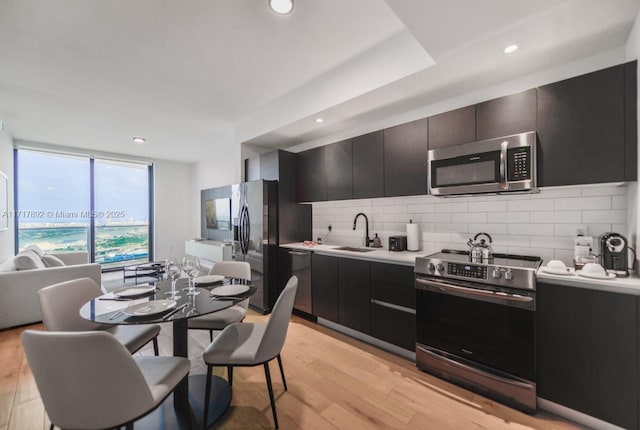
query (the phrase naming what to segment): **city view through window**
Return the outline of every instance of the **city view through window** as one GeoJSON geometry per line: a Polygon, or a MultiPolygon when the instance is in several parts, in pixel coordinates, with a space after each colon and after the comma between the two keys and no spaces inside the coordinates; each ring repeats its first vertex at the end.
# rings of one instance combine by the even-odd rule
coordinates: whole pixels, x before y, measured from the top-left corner
{"type": "Polygon", "coordinates": [[[94,179],[94,209],[91,211],[91,161],[87,158],[31,151],[19,150],[17,163],[18,207],[15,214],[18,225],[18,238],[19,250],[31,244],[36,244],[46,252],[89,251],[94,245],[95,261],[107,268],[149,261],[149,173],[147,164],[94,159],[93,163],[94,179]],[[95,225],[95,236],[91,237],[90,223],[93,218],[95,225]]]}

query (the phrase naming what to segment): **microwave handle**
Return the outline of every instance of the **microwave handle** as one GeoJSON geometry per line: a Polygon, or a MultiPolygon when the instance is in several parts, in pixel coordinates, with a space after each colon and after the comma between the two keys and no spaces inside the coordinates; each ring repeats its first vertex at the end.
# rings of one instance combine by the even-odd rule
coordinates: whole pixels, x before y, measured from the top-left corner
{"type": "Polygon", "coordinates": [[[501,144],[500,159],[500,185],[503,190],[508,190],[507,175],[507,157],[508,141],[504,140],[501,144]]]}

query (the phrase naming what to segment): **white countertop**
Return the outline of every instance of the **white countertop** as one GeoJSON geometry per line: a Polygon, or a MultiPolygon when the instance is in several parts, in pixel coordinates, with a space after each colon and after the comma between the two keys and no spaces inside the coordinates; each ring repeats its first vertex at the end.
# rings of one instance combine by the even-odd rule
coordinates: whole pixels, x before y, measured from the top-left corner
{"type": "MultiPolygon", "coordinates": [[[[566,286],[635,295],[640,296],[640,277],[634,275],[626,278],[596,279],[579,276],[572,271],[570,275],[557,275],[544,272],[542,267],[536,272],[537,282],[546,282],[566,286]]],[[[321,254],[378,262],[414,266],[416,257],[421,257],[427,255],[424,251],[412,252],[405,251],[401,252],[393,252],[382,248],[364,253],[337,249],[340,245],[319,245],[309,246],[300,242],[281,245],[281,247],[315,252],[321,254]]]]}
{"type": "Polygon", "coordinates": [[[640,277],[634,275],[626,278],[598,279],[588,278],[578,275],[572,270],[570,275],[558,275],[544,272],[542,266],[537,273],[537,282],[549,282],[557,285],[570,286],[589,289],[635,295],[640,295],[640,277]]]}
{"type": "Polygon", "coordinates": [[[359,252],[344,250],[337,250],[341,245],[321,245],[307,246],[300,242],[281,245],[279,246],[286,248],[310,251],[321,254],[338,256],[346,258],[352,258],[362,260],[396,264],[410,266],[414,266],[416,257],[427,255],[422,251],[413,252],[405,251],[401,252],[389,251],[383,248],[379,248],[369,252],[359,252]]]}

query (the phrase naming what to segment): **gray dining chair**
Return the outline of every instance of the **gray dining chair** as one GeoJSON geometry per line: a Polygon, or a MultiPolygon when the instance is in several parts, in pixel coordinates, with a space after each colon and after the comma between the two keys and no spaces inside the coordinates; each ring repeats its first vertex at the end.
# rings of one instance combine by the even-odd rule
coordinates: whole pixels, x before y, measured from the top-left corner
{"type": "MultiPolygon", "coordinates": [[[[235,305],[220,311],[198,317],[189,319],[188,324],[188,329],[196,329],[209,330],[210,341],[213,341],[213,331],[221,330],[230,324],[243,321],[246,315],[248,308],[249,300],[247,299],[235,305]]],[[[208,275],[221,275],[229,278],[233,278],[251,281],[251,268],[249,262],[223,261],[214,264],[208,275]]]]}
{"type": "Polygon", "coordinates": [[[269,362],[277,357],[285,392],[287,388],[281,357],[281,351],[284,344],[298,284],[298,278],[292,275],[275,304],[273,310],[267,323],[235,323],[226,327],[203,352],[203,358],[207,366],[207,377],[206,382],[204,423],[207,423],[207,414],[210,397],[211,374],[213,366],[227,366],[229,384],[232,385],[233,379],[233,367],[240,366],[254,366],[263,365],[264,367],[275,427],[278,428],[278,423],[269,367],[269,362]]]}
{"type": "Polygon", "coordinates": [[[103,294],[100,288],[91,278],[79,278],[46,287],[38,291],[41,312],[45,329],[49,331],[81,331],[104,330],[116,337],[132,354],[136,352],[149,342],[153,342],[154,355],[159,355],[157,337],[160,332],[160,326],[156,324],[128,325],[103,325],[82,318],[78,312],[85,303],[103,294]]]}
{"type": "Polygon", "coordinates": [[[47,413],[51,421],[51,430],[56,426],[62,429],[104,429],[124,426],[128,429],[133,429],[133,422],[146,415],[160,405],[164,400],[189,373],[190,363],[188,359],[180,357],[133,356],[114,336],[104,331],[66,332],[25,330],[22,335],[22,341],[28,364],[33,374],[47,413]]]}

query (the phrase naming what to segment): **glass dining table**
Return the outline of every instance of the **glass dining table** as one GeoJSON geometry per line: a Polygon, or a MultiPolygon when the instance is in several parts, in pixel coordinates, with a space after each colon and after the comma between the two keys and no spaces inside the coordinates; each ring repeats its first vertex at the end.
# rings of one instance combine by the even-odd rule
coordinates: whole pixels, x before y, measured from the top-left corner
{"type": "MultiPolygon", "coordinates": [[[[83,318],[103,325],[124,324],[148,324],[171,323],[173,336],[173,355],[188,358],[188,319],[226,309],[255,294],[256,286],[246,285],[246,281],[226,278],[221,282],[196,288],[197,295],[188,295],[186,289],[188,279],[182,278],[177,280],[176,297],[171,296],[171,282],[166,280],[145,286],[126,287],[93,299],[82,306],[79,313],[83,318]],[[224,287],[224,295],[219,287],[224,287]]],[[[183,380],[169,397],[173,397],[173,408],[169,407],[170,401],[163,402],[156,410],[135,422],[135,429],[187,429],[202,428],[206,380],[206,375],[191,375],[183,380]]],[[[227,409],[231,401],[231,388],[226,379],[213,375],[212,379],[208,426],[212,425],[227,409]]]]}

